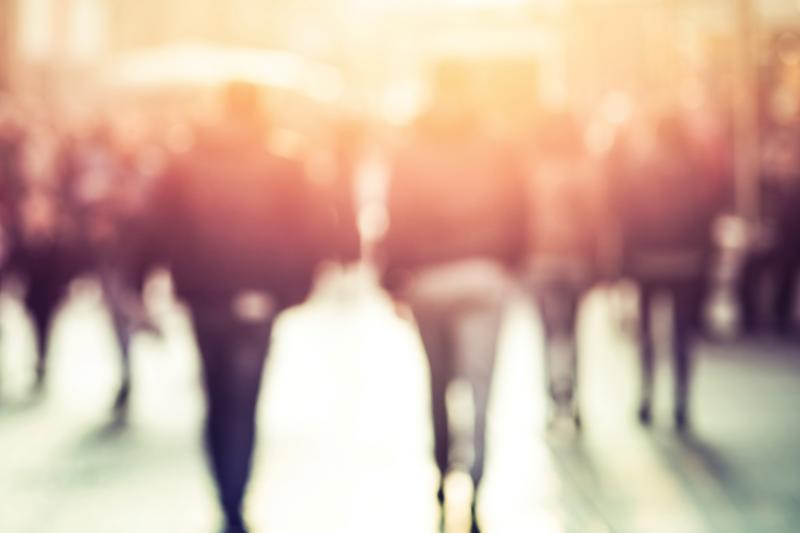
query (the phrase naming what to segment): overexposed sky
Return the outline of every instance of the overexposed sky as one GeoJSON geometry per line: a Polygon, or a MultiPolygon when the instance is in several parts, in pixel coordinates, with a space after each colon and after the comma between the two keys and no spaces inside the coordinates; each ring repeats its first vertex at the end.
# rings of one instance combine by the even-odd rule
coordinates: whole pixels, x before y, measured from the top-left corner
{"type": "MultiPolygon", "coordinates": [[[[104,0],[18,0],[19,11],[18,36],[21,57],[27,60],[40,60],[52,58],[92,61],[110,49],[111,2],[104,0]],[[64,10],[67,16],[59,15],[59,9],[64,10]]],[[[338,5],[346,12],[418,11],[433,12],[440,10],[492,7],[509,8],[529,6],[544,11],[556,11],[574,2],[588,4],[616,3],[621,0],[325,0],[310,2],[297,2],[308,8],[310,16],[319,16],[320,12],[314,6],[319,4],[320,10],[335,12],[338,5]]],[[[172,14],[168,19],[175,27],[176,36],[183,35],[181,20],[189,28],[204,26],[192,23],[210,15],[216,19],[216,10],[197,9],[197,3],[183,0],[165,0],[160,4],[153,3],[151,8],[172,14]]],[[[279,6],[275,4],[258,3],[247,0],[239,0],[234,3],[221,4],[220,12],[233,10],[227,23],[246,30],[248,34],[257,29],[252,27],[263,23],[265,11],[279,6]]],[[[784,23],[792,18],[800,21],[800,0],[754,0],[754,5],[765,21],[784,23]]],[[[642,2],[658,3],[663,0],[638,0],[642,2]]],[[[715,0],[697,0],[698,6],[705,1],[713,3],[715,0]]],[[[148,4],[141,9],[149,9],[148,4]]]]}

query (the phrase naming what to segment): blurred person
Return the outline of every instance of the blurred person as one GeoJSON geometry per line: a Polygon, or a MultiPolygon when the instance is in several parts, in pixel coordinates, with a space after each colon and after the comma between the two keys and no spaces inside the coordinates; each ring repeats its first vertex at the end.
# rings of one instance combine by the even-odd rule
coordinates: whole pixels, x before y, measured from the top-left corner
{"type": "Polygon", "coordinates": [[[701,327],[712,250],[711,225],[719,208],[717,184],[712,176],[706,175],[702,157],[692,139],[683,116],[675,112],[657,118],[654,123],[630,126],[621,135],[611,155],[611,202],[616,212],[622,240],[622,274],[637,283],[640,302],[639,337],[642,372],[641,396],[638,414],[641,423],[651,423],[655,356],[652,307],[655,297],[662,292],[670,296],[672,307],[672,338],[671,347],[674,365],[675,389],[674,421],[678,428],[684,428],[688,421],[689,388],[691,375],[691,347],[694,336],[701,327]]]}
{"type": "MultiPolygon", "coordinates": [[[[0,94],[0,290],[4,289],[5,281],[10,269],[11,256],[14,244],[14,226],[17,202],[21,185],[21,153],[24,140],[23,132],[12,116],[10,104],[3,101],[0,94]]],[[[2,324],[0,324],[0,334],[2,334],[2,324]]]]}
{"type": "Polygon", "coordinates": [[[124,153],[115,136],[110,122],[102,121],[91,128],[88,134],[75,142],[72,151],[76,211],[74,215],[79,222],[84,248],[86,269],[98,277],[106,305],[109,311],[121,356],[121,379],[114,403],[115,414],[123,416],[127,410],[132,382],[130,352],[133,336],[141,330],[157,333],[157,328],[147,314],[142,298],[150,258],[146,232],[145,220],[149,213],[146,203],[149,181],[148,177],[136,167],[136,147],[128,147],[132,152],[124,153]]]}
{"type": "Polygon", "coordinates": [[[57,312],[67,293],[71,281],[82,271],[86,257],[77,220],[72,185],[74,176],[53,124],[44,123],[28,127],[20,150],[18,165],[13,187],[10,231],[12,244],[10,253],[9,270],[21,278],[24,286],[23,304],[31,316],[35,335],[37,357],[35,386],[38,390],[43,387],[46,375],[46,362],[50,347],[49,343],[50,331],[57,312]]]}
{"type": "Polygon", "coordinates": [[[800,197],[800,158],[798,152],[800,133],[795,127],[772,132],[765,140],[762,188],[764,217],[763,229],[744,261],[738,287],[741,310],[741,326],[744,333],[756,333],[763,324],[764,282],[770,282],[771,294],[768,320],[781,335],[790,333],[794,324],[795,300],[797,274],[800,269],[800,249],[797,245],[797,237],[800,233],[800,215],[797,208],[800,197]]]}
{"type": "Polygon", "coordinates": [[[121,352],[122,378],[115,402],[115,413],[124,415],[130,387],[130,370],[129,353],[135,304],[140,301],[128,267],[141,245],[142,231],[136,232],[133,222],[142,212],[141,206],[131,207],[131,172],[126,170],[117,157],[109,125],[101,120],[85,135],[69,130],[58,130],[50,124],[34,125],[20,141],[15,164],[7,168],[4,191],[9,205],[7,209],[9,252],[8,271],[21,279],[23,287],[23,305],[30,314],[36,339],[36,389],[42,390],[45,383],[52,325],[73,281],[87,275],[98,275],[121,352]]]}
{"type": "MultiPolygon", "coordinates": [[[[485,133],[470,94],[468,67],[458,62],[445,62],[437,68],[432,105],[417,123],[408,142],[393,158],[388,198],[389,228],[382,247],[385,270],[384,284],[398,301],[408,304],[415,319],[429,364],[435,459],[442,481],[437,495],[442,506],[442,528],[445,523],[444,478],[450,470],[469,469],[476,496],[484,472],[487,408],[500,329],[511,284],[509,267],[519,263],[525,243],[525,202],[524,173],[512,151],[485,133]],[[447,389],[459,377],[470,384],[474,406],[473,431],[468,453],[458,457],[459,442],[451,427],[453,413],[448,413],[447,389]]],[[[474,496],[471,507],[473,531],[480,531],[474,496]]]]}
{"type": "Polygon", "coordinates": [[[763,73],[759,77],[759,124],[761,131],[761,149],[759,165],[759,219],[753,222],[751,241],[742,265],[738,285],[740,309],[740,328],[743,334],[757,333],[770,329],[781,335],[790,335],[796,324],[796,280],[800,259],[796,244],[796,237],[800,228],[800,217],[797,213],[797,202],[800,197],[800,158],[797,153],[800,140],[800,117],[798,109],[796,64],[799,50],[796,30],[781,29],[770,33],[769,40],[765,43],[763,73]]]}
{"type": "Polygon", "coordinates": [[[353,220],[354,216],[338,216],[327,195],[330,189],[322,188],[309,179],[300,160],[283,157],[270,150],[268,140],[272,128],[262,106],[258,87],[237,81],[224,90],[224,114],[219,122],[197,133],[194,145],[174,157],[157,188],[155,203],[159,206],[151,238],[161,243],[160,257],[171,271],[177,294],[188,307],[202,362],[207,408],[205,439],[228,533],[245,531],[242,506],[251,467],[256,431],[256,410],[265,359],[268,352],[275,318],[280,312],[305,300],[311,290],[315,271],[322,260],[338,258],[340,230],[354,235],[354,228],[343,228],[341,221],[353,220]]]}
{"type": "Polygon", "coordinates": [[[566,111],[552,111],[547,113],[540,124],[531,187],[532,259],[530,267],[534,297],[538,304],[544,328],[547,389],[549,396],[549,421],[551,425],[566,416],[579,428],[581,421],[577,398],[578,366],[577,323],[581,300],[598,278],[600,263],[600,239],[603,229],[601,181],[593,173],[593,165],[585,148],[582,129],[573,115],[566,111]]]}
{"type": "Polygon", "coordinates": [[[6,270],[10,256],[12,240],[12,227],[21,186],[21,153],[24,140],[23,132],[11,115],[10,111],[0,107],[0,281],[2,281],[2,275],[6,270]]]}

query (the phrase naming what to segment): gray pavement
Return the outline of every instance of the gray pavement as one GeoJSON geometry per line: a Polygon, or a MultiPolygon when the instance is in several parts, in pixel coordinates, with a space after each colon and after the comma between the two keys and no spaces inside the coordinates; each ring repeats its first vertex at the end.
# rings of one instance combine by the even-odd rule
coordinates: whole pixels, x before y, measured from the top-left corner
{"type": "MultiPolygon", "coordinates": [[[[584,432],[579,436],[562,428],[549,435],[544,428],[540,333],[535,313],[521,296],[511,307],[504,336],[491,409],[489,462],[480,511],[488,533],[791,532],[800,530],[800,357],[797,348],[771,340],[703,344],[697,363],[693,433],[680,437],[669,428],[669,372],[661,373],[655,427],[645,432],[633,422],[637,367],[630,337],[618,323],[619,306],[602,290],[587,300],[581,326],[584,432]]],[[[31,398],[32,356],[29,327],[17,303],[6,296],[0,301],[0,533],[213,532],[218,518],[200,444],[202,408],[196,357],[184,314],[156,289],[149,299],[165,329],[163,339],[141,336],[134,347],[135,390],[128,424],[113,424],[110,414],[118,363],[109,321],[96,290],[89,285],[75,292],[57,322],[48,391],[40,398],[31,398]]],[[[433,533],[436,520],[434,467],[430,456],[425,363],[414,328],[397,317],[392,306],[360,276],[331,280],[310,303],[285,315],[278,326],[262,399],[260,445],[246,512],[255,532],[286,533],[433,533]]]]}

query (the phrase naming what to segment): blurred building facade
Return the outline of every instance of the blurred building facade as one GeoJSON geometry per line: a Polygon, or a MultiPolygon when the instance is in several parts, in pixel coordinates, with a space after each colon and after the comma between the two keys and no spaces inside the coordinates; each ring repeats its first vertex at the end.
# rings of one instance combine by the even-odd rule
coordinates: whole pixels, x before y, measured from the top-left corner
{"type": "Polygon", "coordinates": [[[16,7],[14,0],[0,0],[0,91],[9,85],[10,80],[12,63],[14,56],[14,50],[16,25],[14,22],[16,19],[15,11],[16,7]]]}
{"type": "Polygon", "coordinates": [[[212,42],[218,44],[286,49],[311,58],[334,63],[377,101],[369,107],[392,107],[398,116],[423,92],[418,85],[425,69],[444,55],[463,55],[495,63],[498,71],[512,72],[519,85],[506,100],[518,108],[540,104],[569,106],[580,112],[597,109],[612,93],[652,106],[713,106],[728,117],[740,149],[735,150],[739,211],[755,216],[759,131],[773,110],[800,107],[793,59],[773,61],[774,50],[800,27],[800,7],[795,0],[442,0],[427,2],[420,0],[274,0],[268,3],[253,0],[0,0],[0,87],[12,84],[37,87],[44,93],[72,90],[70,79],[105,63],[117,54],[179,42],[212,42]]]}

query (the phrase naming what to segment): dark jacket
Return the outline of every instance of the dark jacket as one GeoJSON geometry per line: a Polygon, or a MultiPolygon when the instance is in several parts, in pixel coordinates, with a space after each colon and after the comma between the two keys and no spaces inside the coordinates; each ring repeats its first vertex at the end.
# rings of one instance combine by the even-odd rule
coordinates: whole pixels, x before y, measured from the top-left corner
{"type": "Polygon", "coordinates": [[[524,175],[518,161],[504,145],[480,135],[449,138],[423,135],[417,138],[398,154],[393,163],[388,200],[389,228],[383,244],[384,259],[389,272],[406,271],[461,259],[478,257],[492,259],[508,264],[517,263],[522,257],[525,249],[526,221],[526,208],[524,175]]]}
{"type": "Polygon", "coordinates": [[[716,177],[710,174],[703,162],[699,148],[691,142],[684,131],[673,121],[665,121],[659,128],[647,150],[636,150],[639,140],[630,135],[622,138],[613,155],[611,170],[611,205],[616,215],[621,233],[623,274],[639,278],[697,277],[707,270],[712,244],[712,224],[720,209],[719,189],[716,177]]]}
{"type": "Polygon", "coordinates": [[[324,193],[308,179],[300,163],[273,154],[257,139],[217,139],[203,140],[190,151],[176,159],[164,177],[156,195],[157,225],[153,230],[154,238],[161,243],[160,255],[170,268],[179,295],[189,300],[226,298],[242,290],[264,290],[276,297],[283,306],[301,302],[310,290],[315,269],[321,261],[336,254],[331,250],[337,225],[335,210],[324,193]]]}

